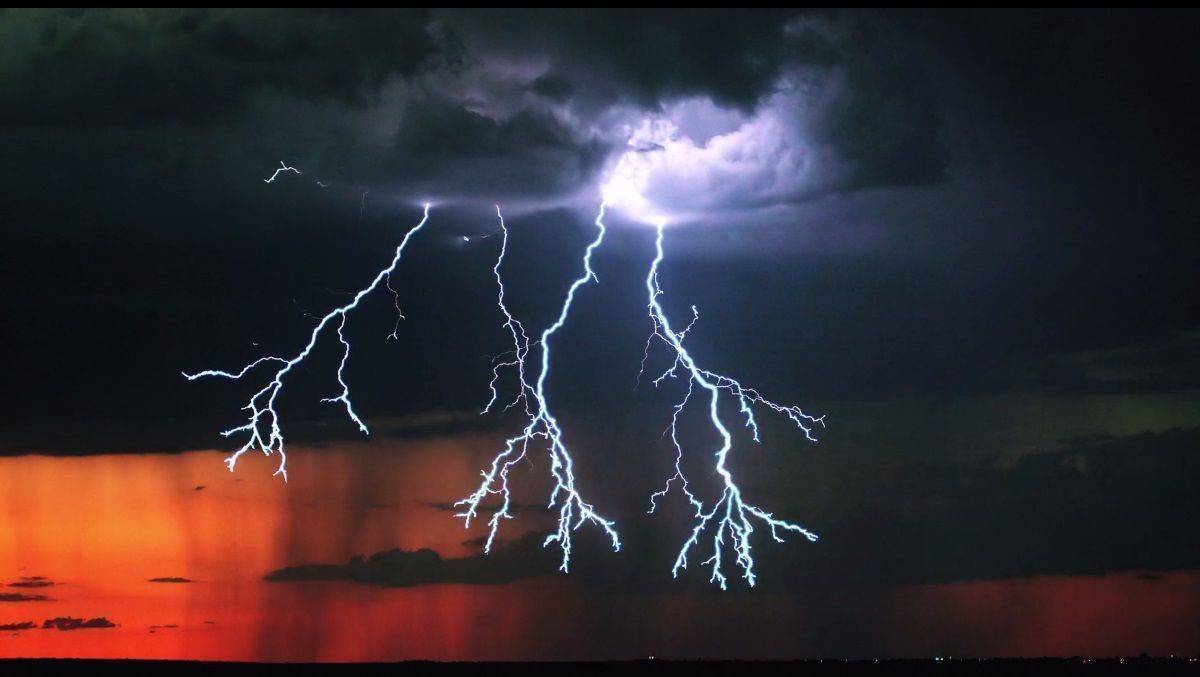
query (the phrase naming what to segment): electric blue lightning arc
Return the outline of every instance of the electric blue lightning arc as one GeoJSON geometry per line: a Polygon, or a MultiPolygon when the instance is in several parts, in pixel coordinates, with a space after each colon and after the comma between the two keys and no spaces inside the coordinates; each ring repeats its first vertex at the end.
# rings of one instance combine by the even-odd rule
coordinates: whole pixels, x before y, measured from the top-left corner
{"type": "MultiPolygon", "coordinates": [[[[424,227],[428,220],[430,205],[425,203],[422,220],[408,232],[396,249],[390,264],[378,272],[369,285],[356,293],[349,303],[331,311],[321,318],[313,329],[308,342],[301,351],[291,358],[264,356],[249,363],[236,372],[209,370],[183,374],[189,381],[209,377],[239,380],[260,365],[267,363],[282,364],[268,383],[252,395],[244,409],[251,413],[246,424],[223,431],[221,435],[227,437],[246,432],[249,437],[245,444],[224,461],[232,472],[239,458],[248,451],[257,448],[268,456],[276,452],[281,459],[275,474],[287,481],[286,456],[279,415],[275,407],[277,398],[284,386],[284,379],[291,370],[306,359],[316,345],[324,329],[337,320],[337,337],[344,350],[336,374],[341,393],[321,401],[342,404],[348,416],[364,434],[369,434],[369,429],[353,408],[348,385],[345,380],[345,370],[350,354],[351,347],[344,334],[345,325],[348,314],[357,307],[361,300],[386,281],[390,290],[390,276],[396,269],[411,238],[424,227]]],[[[290,168],[285,165],[276,174],[290,168]]]]}
{"type": "MultiPolygon", "coordinates": [[[[686,375],[687,390],[673,408],[668,431],[675,451],[674,471],[661,490],[651,493],[649,513],[654,513],[676,484],[693,510],[695,522],[671,569],[675,577],[688,566],[688,557],[706,530],[712,529],[713,554],[701,564],[711,565],[711,581],[726,589],[728,580],[723,568],[728,547],[749,586],[756,585],[751,540],[756,524],[764,524],[774,540],[783,542],[782,534],[790,531],[816,542],[817,534],[746,502],[727,464],[734,438],[721,419],[720,406],[723,396],[735,400],[755,443],[760,441],[754,407],[763,407],[784,415],[814,443],[814,428],[824,425],[824,417],[809,416],[798,407],[777,404],[734,379],[699,367],[683,343],[700,317],[694,305],[691,320],[682,330],[674,330],[660,301],[659,269],[664,257],[665,225],[656,225],[655,254],[645,281],[652,332],[647,340],[638,376],[639,382],[657,339],[672,352],[671,366],[653,381],[656,388],[666,379],[686,375]],[[679,419],[699,388],[707,393],[710,423],[721,439],[714,468],[721,481],[721,494],[709,505],[694,492],[683,469],[684,449],[678,436],[679,419]]],[[[513,518],[509,474],[514,465],[528,458],[532,445],[545,444],[553,485],[547,508],[557,508],[557,527],[543,540],[543,548],[556,543],[562,552],[560,571],[569,571],[573,532],[589,523],[603,530],[615,551],[622,547],[614,521],[604,517],[581,495],[576,483],[573,456],[564,441],[560,424],[551,412],[546,386],[551,370],[551,340],[567,322],[578,291],[596,278],[591,259],[606,237],[604,201],[594,221],[597,233],[584,250],[580,275],[572,281],[555,319],[535,340],[508,308],[502,270],[509,247],[509,231],[498,206],[496,212],[502,237],[499,252],[492,270],[497,284],[497,304],[513,348],[495,359],[484,415],[500,403],[499,383],[507,369],[515,373],[517,393],[504,407],[505,411],[521,404],[527,421],[520,433],[508,439],[481,473],[482,480],[475,491],[455,504],[467,529],[490,497],[498,497],[499,505],[488,520],[484,552],[490,553],[503,520],[513,518]],[[531,384],[527,358],[536,347],[541,359],[536,379],[531,384]]],[[[265,363],[279,365],[267,383],[253,394],[243,410],[249,412],[247,423],[221,432],[226,437],[246,433],[246,443],[224,460],[232,472],[242,454],[257,448],[265,455],[279,454],[279,464],[275,474],[287,481],[287,455],[276,401],[292,368],[306,360],[327,328],[333,324],[342,352],[335,375],[341,392],[321,401],[340,405],[364,435],[370,431],[353,406],[345,375],[352,347],[345,334],[347,319],[363,298],[382,285],[391,293],[398,318],[389,338],[395,338],[402,315],[399,294],[390,281],[410,241],[429,221],[430,204],[425,204],[421,220],[403,236],[390,263],[348,302],[318,319],[304,348],[290,358],[270,355],[255,359],[237,371],[209,370],[183,374],[189,381],[210,377],[240,380],[265,363]]],[[[281,162],[279,169],[264,182],[271,183],[283,172],[302,172],[281,162]]]]}
{"type": "Polygon", "coordinates": [[[783,542],[780,531],[796,532],[813,542],[819,536],[799,525],[776,518],[769,512],[746,502],[727,465],[727,459],[732,447],[732,435],[722,421],[719,410],[722,391],[735,399],[755,442],[759,442],[757,423],[752,406],[759,405],[785,415],[814,443],[813,427],[824,424],[824,417],[812,417],[794,406],[779,405],[764,398],[753,388],[746,387],[734,379],[700,368],[682,343],[699,316],[694,305],[692,323],[679,333],[673,330],[659,299],[663,293],[658,283],[658,270],[664,256],[664,224],[657,224],[655,255],[646,278],[649,311],[653,329],[643,361],[654,338],[658,338],[672,351],[674,358],[670,368],[653,381],[657,387],[667,376],[674,378],[681,368],[687,373],[688,387],[684,397],[674,406],[669,431],[675,451],[674,474],[668,478],[663,489],[652,494],[650,512],[657,510],[657,499],[666,496],[676,481],[694,511],[695,525],[679,552],[672,568],[673,577],[688,565],[688,555],[708,526],[713,525],[713,554],[701,564],[712,565],[711,581],[726,589],[727,579],[722,567],[725,554],[725,537],[730,537],[737,565],[741,567],[744,578],[751,587],[756,583],[750,539],[756,519],[766,525],[774,541],[783,542]],[[708,509],[692,490],[682,468],[683,452],[677,433],[679,415],[684,410],[695,390],[696,385],[709,393],[709,419],[723,442],[717,451],[715,469],[723,484],[721,496],[708,509]]]}
{"type": "Polygon", "coordinates": [[[488,412],[498,399],[497,383],[501,369],[507,367],[516,369],[519,395],[506,408],[523,401],[529,420],[521,433],[506,440],[504,448],[496,454],[488,468],[481,472],[482,481],[476,491],[455,504],[464,509],[458,514],[467,528],[476,516],[482,502],[490,496],[499,495],[501,504],[489,520],[484,552],[489,554],[502,519],[512,519],[508,471],[527,456],[530,442],[544,439],[550,458],[550,472],[555,483],[547,507],[558,507],[557,529],[545,538],[543,547],[556,542],[562,550],[561,571],[568,572],[572,546],[572,532],[589,522],[601,528],[608,536],[615,551],[620,549],[620,540],[613,521],[605,518],[583,499],[576,487],[573,458],[563,440],[559,423],[551,413],[545,387],[551,368],[550,338],[565,325],[577,291],[591,280],[597,279],[591,265],[592,254],[602,243],[606,230],[603,220],[606,206],[602,204],[595,220],[597,234],[584,251],[582,273],[571,285],[555,322],[545,329],[536,345],[540,346],[541,366],[534,387],[527,382],[525,363],[531,344],[522,324],[513,317],[505,302],[505,291],[500,270],[507,251],[508,231],[497,207],[502,235],[500,252],[493,270],[498,286],[498,305],[505,319],[504,325],[513,341],[512,359],[496,364],[490,385],[491,397],[483,411],[488,412]]]}
{"type": "MultiPolygon", "coordinates": [[[[270,177],[264,179],[264,183],[270,184],[275,182],[279,178],[280,174],[287,173],[293,173],[300,176],[305,174],[298,169],[288,165],[284,162],[280,160],[280,167],[276,169],[270,177]]],[[[327,182],[323,181],[318,178],[313,178],[313,182],[321,189],[327,189],[331,184],[327,182]]]]}
{"type": "Polygon", "coordinates": [[[264,183],[273,183],[278,178],[281,173],[290,172],[301,175],[301,171],[288,165],[282,161],[280,161],[280,168],[276,169],[272,175],[264,180],[264,183]]]}
{"type": "MultiPolygon", "coordinates": [[[[505,318],[505,322],[502,326],[510,333],[514,346],[512,353],[513,359],[506,361],[496,360],[493,369],[493,377],[489,384],[491,397],[480,413],[487,414],[495,404],[499,396],[497,384],[501,377],[501,370],[505,368],[516,368],[519,386],[518,393],[515,399],[504,407],[506,411],[521,401],[528,416],[534,416],[529,406],[529,396],[537,394],[527,382],[525,370],[525,358],[530,348],[530,342],[524,327],[510,312],[505,302],[505,290],[500,270],[507,252],[508,242],[508,231],[499,207],[495,206],[502,234],[500,250],[495,264],[492,270],[497,283],[498,293],[497,304],[505,318]]],[[[506,357],[509,353],[504,353],[500,357],[506,357]]]]}

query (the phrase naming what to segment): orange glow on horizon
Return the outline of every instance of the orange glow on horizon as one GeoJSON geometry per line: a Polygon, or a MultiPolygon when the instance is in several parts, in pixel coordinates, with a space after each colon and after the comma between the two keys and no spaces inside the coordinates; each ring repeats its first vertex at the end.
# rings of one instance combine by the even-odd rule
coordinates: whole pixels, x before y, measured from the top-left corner
{"type": "MultiPolygon", "coordinates": [[[[892,657],[929,656],[1108,655],[1149,651],[1199,654],[1200,572],[1172,572],[1151,580],[1131,573],[1094,577],[1050,577],[784,595],[759,591],[725,595],[664,582],[662,593],[631,593],[590,589],[567,576],[536,578],[505,585],[428,585],[396,590],[349,583],[267,583],[261,577],[275,568],[302,563],[344,563],[350,556],[395,548],[433,548],[447,558],[473,553],[464,542],[483,530],[466,531],[440,504],[466,490],[494,440],[467,435],[450,438],[295,450],[289,485],[271,477],[273,460],[248,454],[234,475],[225,470],[220,452],[72,457],[27,456],[0,458],[0,585],[42,575],[55,584],[44,588],[1,587],[3,593],[46,594],[48,601],[0,602],[0,624],[33,621],[38,629],[0,633],[0,657],[121,657],[271,661],[390,661],[408,659],[616,659],[655,656],[686,658],[787,658],[836,655],[892,657]],[[65,631],[39,628],[44,620],[60,616],[110,619],[118,628],[65,631]],[[149,583],[158,577],[183,577],[193,583],[149,583]]],[[[544,527],[535,516],[523,515],[506,532],[544,527]]]]}

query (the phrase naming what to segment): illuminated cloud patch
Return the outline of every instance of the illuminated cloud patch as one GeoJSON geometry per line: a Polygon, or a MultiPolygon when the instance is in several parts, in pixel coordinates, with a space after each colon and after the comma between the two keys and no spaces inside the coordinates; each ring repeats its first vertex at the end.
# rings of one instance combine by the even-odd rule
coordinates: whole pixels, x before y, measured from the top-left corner
{"type": "Polygon", "coordinates": [[[627,146],[611,165],[604,180],[604,193],[614,207],[647,220],[689,221],[698,220],[716,221],[728,216],[797,205],[823,194],[889,185],[932,183],[941,180],[947,163],[937,121],[929,109],[930,103],[914,96],[868,100],[854,82],[854,74],[841,70],[796,69],[776,82],[774,91],[751,112],[722,108],[706,97],[679,101],[626,126],[627,146]],[[847,117],[858,121],[857,127],[845,121],[847,117]]]}

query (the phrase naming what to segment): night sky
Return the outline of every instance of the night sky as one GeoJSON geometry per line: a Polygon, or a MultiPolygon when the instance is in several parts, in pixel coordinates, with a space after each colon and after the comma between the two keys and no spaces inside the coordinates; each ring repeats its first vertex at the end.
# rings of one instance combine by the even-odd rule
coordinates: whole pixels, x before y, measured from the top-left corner
{"type": "MultiPolygon", "coordinates": [[[[758,657],[1200,653],[1200,295],[1195,293],[1200,251],[1200,52],[1195,48],[1196,12],[546,11],[0,11],[0,274],[6,318],[0,361],[0,562],[0,655],[73,655],[251,659],[758,657]],[[676,580],[669,569],[692,523],[679,493],[648,516],[649,497],[670,474],[673,451],[662,433],[687,383],[638,377],[650,323],[645,285],[658,218],[666,220],[661,300],[678,329],[700,312],[686,343],[699,363],[827,419],[816,444],[765,410],[757,446],[730,407],[731,465],[750,501],[821,534],[819,542],[754,534],[759,584],[750,591],[732,568],[728,593],[711,587],[699,552],[676,580]],[[478,471],[523,422],[517,410],[481,415],[495,356],[509,348],[493,277],[502,208],[511,238],[503,269],[510,308],[536,334],[555,319],[609,191],[608,233],[556,343],[548,389],[587,497],[620,527],[624,546],[615,554],[594,526],[576,531],[572,573],[555,574],[556,552],[538,547],[552,524],[544,453],[514,474],[518,509],[489,557],[448,507],[478,485],[478,471]],[[338,343],[329,331],[280,396],[292,481],[284,486],[261,455],[228,474],[220,459],[239,444],[217,433],[242,423],[245,399],[264,382],[185,381],[181,371],[236,368],[265,354],[295,354],[320,316],[351,299],[387,262],[428,201],[431,215],[391,279],[405,317],[399,324],[387,289],[371,294],[345,325],[354,349],[346,370],[356,409],[373,430],[365,439],[335,404],[338,343]],[[411,629],[434,617],[447,628],[362,640],[342,626],[348,648],[313,644],[346,615],[411,629]],[[165,618],[153,616],[154,577],[181,578],[165,618]],[[117,628],[41,629],[54,616],[106,617],[117,628]],[[123,563],[157,551],[156,569],[121,583],[123,563]],[[101,534],[145,533],[135,544],[101,534]],[[781,627],[752,634],[763,615],[781,627]],[[253,636],[227,642],[215,627],[253,636]]],[[[703,406],[682,416],[686,466],[702,496],[717,495],[703,406]]],[[[672,364],[662,347],[647,358],[651,378],[672,364]]]]}

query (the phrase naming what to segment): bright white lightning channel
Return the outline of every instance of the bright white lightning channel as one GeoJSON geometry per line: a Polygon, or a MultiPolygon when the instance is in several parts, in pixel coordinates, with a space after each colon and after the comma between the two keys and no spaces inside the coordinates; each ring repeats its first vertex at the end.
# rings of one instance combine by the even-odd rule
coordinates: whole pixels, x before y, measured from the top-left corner
{"type": "MultiPolygon", "coordinates": [[[[652,329],[642,360],[642,372],[657,339],[672,352],[671,366],[653,381],[656,387],[666,379],[686,375],[687,390],[674,406],[668,431],[675,450],[674,471],[661,490],[651,494],[649,513],[657,511],[658,503],[676,484],[694,511],[694,526],[675,559],[671,574],[677,577],[706,530],[712,529],[712,555],[701,564],[711,565],[711,581],[726,589],[725,559],[728,548],[748,585],[756,584],[750,540],[756,525],[764,525],[774,540],[783,542],[782,535],[790,530],[816,542],[817,534],[746,502],[726,463],[734,440],[719,414],[723,397],[736,402],[755,443],[760,442],[754,407],[763,407],[784,415],[814,443],[816,426],[824,427],[824,417],[809,416],[798,407],[776,404],[733,378],[700,368],[683,343],[700,316],[694,305],[688,326],[674,331],[661,304],[658,272],[664,257],[665,225],[657,224],[655,255],[645,281],[652,329]],[[679,418],[698,390],[707,392],[709,420],[721,439],[714,468],[722,483],[721,494],[709,505],[695,494],[683,470],[684,451],[678,435],[679,418]]],[[[554,482],[547,507],[557,509],[557,528],[543,540],[544,548],[555,542],[562,551],[560,571],[569,571],[573,533],[588,522],[604,531],[616,551],[622,546],[613,521],[600,515],[577,489],[573,457],[564,441],[560,424],[552,414],[545,386],[551,371],[551,340],[567,321],[578,291],[595,277],[591,258],[606,236],[604,218],[611,196],[622,192],[608,189],[594,222],[596,235],[583,252],[581,273],[571,284],[555,320],[534,340],[508,307],[501,269],[508,251],[509,233],[500,210],[496,209],[502,235],[500,250],[492,271],[497,283],[497,303],[513,348],[496,360],[489,386],[490,396],[481,413],[489,413],[500,401],[499,382],[506,369],[516,373],[517,393],[504,409],[521,405],[527,420],[521,433],[510,438],[481,473],[482,481],[473,493],[455,504],[466,528],[479,514],[488,497],[499,497],[499,506],[489,519],[484,551],[490,553],[503,519],[513,519],[509,474],[512,467],[528,457],[531,443],[545,445],[554,482]],[[531,384],[527,358],[535,347],[542,358],[536,378],[531,384]]],[[[226,437],[246,433],[246,443],[224,461],[232,472],[242,454],[257,448],[267,455],[279,454],[277,474],[288,480],[284,439],[276,402],[284,387],[285,377],[309,356],[326,328],[333,325],[343,352],[335,374],[341,392],[322,401],[341,405],[363,434],[370,431],[353,407],[346,375],[351,346],[345,335],[346,320],[363,298],[382,285],[392,294],[398,321],[388,338],[395,338],[401,314],[399,294],[390,282],[410,239],[428,223],[430,205],[426,203],[421,220],[402,238],[391,261],[351,301],[319,318],[304,348],[291,357],[263,356],[235,371],[209,370],[183,374],[189,381],[209,377],[240,380],[267,362],[278,366],[268,382],[251,396],[244,410],[249,412],[247,423],[221,432],[226,437]]],[[[283,163],[265,183],[272,183],[281,173],[301,171],[283,163]]]]}
{"type": "Polygon", "coordinates": [[[513,350],[506,354],[513,356],[497,363],[490,385],[491,396],[483,411],[488,412],[498,399],[497,383],[502,368],[516,369],[519,391],[507,408],[522,402],[529,420],[521,433],[506,440],[504,448],[496,454],[489,467],[481,472],[482,481],[474,493],[455,504],[463,509],[459,514],[466,528],[477,515],[483,501],[490,496],[499,495],[500,505],[488,522],[488,534],[484,546],[484,553],[490,552],[502,519],[512,519],[509,470],[527,456],[530,442],[544,439],[550,459],[550,472],[555,483],[547,507],[558,507],[557,529],[542,542],[544,547],[556,542],[562,550],[561,571],[569,571],[573,531],[588,523],[598,526],[608,535],[614,550],[620,550],[620,540],[613,521],[605,518],[583,499],[576,486],[572,456],[562,437],[560,425],[551,412],[545,388],[551,368],[551,338],[566,322],[577,291],[590,280],[597,279],[591,265],[592,254],[602,243],[606,230],[603,220],[606,206],[602,204],[594,223],[597,228],[596,238],[586,247],[583,257],[583,272],[571,285],[556,320],[542,332],[540,340],[531,345],[523,325],[513,317],[505,302],[505,291],[500,270],[507,250],[508,231],[497,207],[502,235],[500,252],[493,270],[498,286],[498,305],[505,319],[504,325],[513,340],[513,350]],[[541,363],[536,383],[531,386],[527,380],[525,359],[533,345],[540,347],[541,363]]]}
{"type": "Polygon", "coordinates": [[[301,175],[301,171],[288,165],[282,161],[280,161],[280,168],[276,169],[272,175],[264,180],[264,183],[273,183],[278,178],[281,173],[290,172],[301,175]]]}
{"type": "MultiPolygon", "coordinates": [[[[249,436],[245,444],[225,460],[229,470],[233,471],[239,458],[246,452],[256,448],[268,456],[276,452],[281,459],[275,474],[287,480],[286,457],[283,434],[275,402],[284,385],[284,379],[293,368],[305,360],[312,351],[325,328],[336,322],[336,333],[344,351],[335,376],[342,391],[337,395],[321,401],[342,404],[349,418],[355,423],[363,434],[369,434],[369,429],[354,410],[348,385],[345,380],[345,370],[350,354],[350,345],[344,334],[346,320],[350,312],[356,308],[361,300],[385,282],[390,290],[390,276],[395,271],[410,240],[428,222],[430,205],[426,203],[424,207],[422,220],[404,236],[396,249],[390,264],[378,272],[369,285],[356,293],[350,302],[331,311],[321,318],[313,329],[308,342],[300,352],[291,357],[265,356],[251,362],[236,372],[209,370],[183,374],[189,381],[209,377],[239,380],[259,366],[268,363],[281,365],[266,385],[253,394],[243,409],[250,414],[247,423],[221,432],[224,437],[245,433],[249,436]]],[[[275,174],[289,168],[285,166],[275,174]]]]}
{"type": "MultiPolygon", "coordinates": [[[[293,173],[300,176],[305,174],[298,169],[288,165],[284,162],[280,160],[280,167],[276,169],[270,177],[264,179],[264,183],[270,184],[274,182],[279,178],[280,174],[287,173],[293,173]]],[[[331,184],[314,177],[313,181],[320,189],[325,189],[329,188],[331,184]]]]}
{"type": "Polygon", "coordinates": [[[818,425],[824,427],[824,417],[814,417],[804,413],[799,407],[779,405],[761,396],[755,389],[744,386],[737,380],[700,368],[682,343],[699,316],[694,305],[692,323],[680,332],[673,330],[659,299],[663,293],[658,280],[658,270],[664,256],[664,224],[656,225],[656,253],[646,279],[649,313],[654,329],[647,343],[647,356],[651,341],[658,337],[674,355],[671,367],[653,381],[656,387],[667,377],[675,378],[681,369],[686,372],[688,387],[683,397],[674,407],[669,432],[675,451],[674,474],[668,478],[663,489],[651,495],[650,514],[658,508],[657,500],[666,496],[675,482],[693,509],[695,522],[691,532],[681,548],[671,570],[674,577],[687,566],[689,553],[709,525],[714,529],[712,555],[701,564],[711,565],[711,581],[726,589],[727,579],[722,567],[725,556],[726,536],[731,540],[736,562],[749,586],[755,585],[754,561],[751,551],[751,538],[756,520],[766,526],[775,542],[784,542],[780,532],[791,531],[802,535],[810,541],[816,541],[818,536],[800,525],[774,517],[771,513],[746,502],[727,465],[728,455],[732,448],[732,435],[722,421],[719,410],[722,393],[727,394],[736,401],[755,442],[760,442],[753,406],[764,406],[789,418],[811,442],[817,442],[812,430],[818,425]],[[707,392],[710,422],[721,438],[721,445],[715,453],[715,470],[722,482],[722,493],[709,508],[692,490],[682,468],[683,452],[677,433],[679,417],[695,391],[696,385],[707,392]]]}

